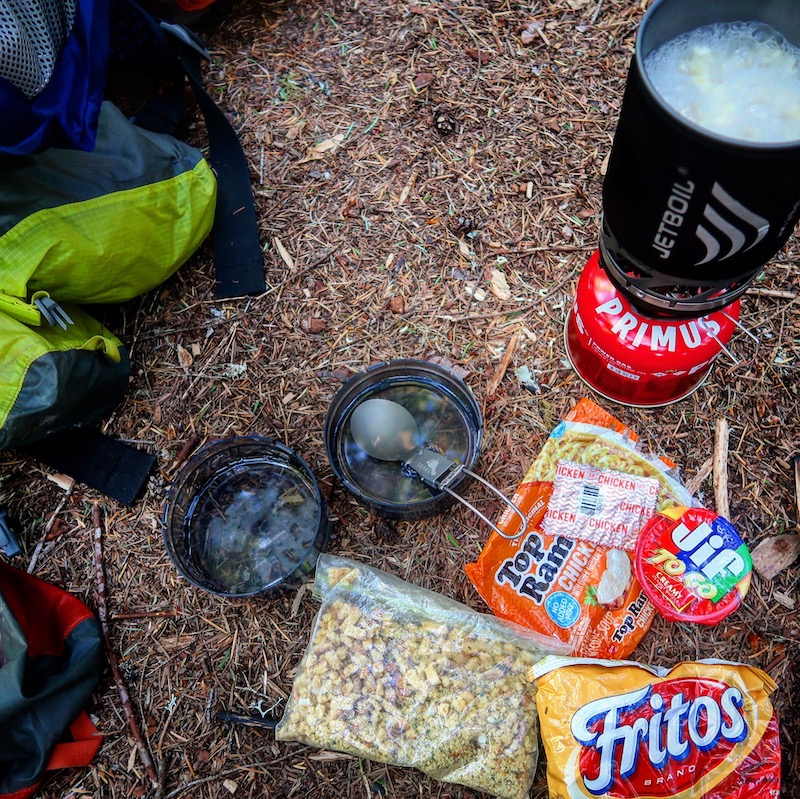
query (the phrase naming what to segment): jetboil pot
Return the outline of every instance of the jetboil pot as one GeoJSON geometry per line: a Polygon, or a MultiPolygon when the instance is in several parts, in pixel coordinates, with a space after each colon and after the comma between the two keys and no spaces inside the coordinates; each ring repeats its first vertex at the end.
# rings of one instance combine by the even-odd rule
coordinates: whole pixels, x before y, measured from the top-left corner
{"type": "Polygon", "coordinates": [[[655,407],[682,399],[700,386],[717,356],[724,352],[738,324],[739,299],[765,264],[784,246],[800,216],[800,140],[773,142],[736,139],[712,131],[688,119],[660,95],[644,66],[648,56],[662,45],[699,28],[717,23],[750,23],[770,29],[796,47],[800,47],[800,11],[795,0],[656,0],[642,18],[603,188],[603,215],[598,251],[584,268],[565,327],[565,342],[570,362],[584,381],[597,392],[618,402],[641,407],[655,407]]]}
{"type": "Polygon", "coordinates": [[[659,95],[643,66],[648,55],[659,46],[693,30],[714,23],[747,22],[763,23],[779,33],[792,45],[800,47],[800,8],[795,0],[656,0],[641,21],[603,189],[603,220],[600,244],[602,264],[614,283],[644,312],[698,317],[729,304],[745,291],[765,263],[783,247],[800,216],[800,140],[785,142],[759,142],[734,139],[706,130],[680,114],[659,95]]]}

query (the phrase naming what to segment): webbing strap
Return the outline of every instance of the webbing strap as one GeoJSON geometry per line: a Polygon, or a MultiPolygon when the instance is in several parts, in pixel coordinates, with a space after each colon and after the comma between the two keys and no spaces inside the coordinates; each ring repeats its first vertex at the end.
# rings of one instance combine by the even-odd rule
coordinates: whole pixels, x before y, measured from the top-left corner
{"type": "Polygon", "coordinates": [[[177,53],[206,123],[209,142],[209,160],[218,178],[217,204],[212,237],[214,251],[217,297],[224,298],[263,293],[266,289],[263,256],[260,243],[257,218],[252,192],[249,168],[238,137],[222,111],[205,90],[200,67],[200,56],[191,48],[178,42],[177,53]]]}
{"type": "Polygon", "coordinates": [[[90,765],[104,740],[84,710],[82,711],[69,728],[73,740],[68,742],[61,742],[56,745],[44,770],[54,770],[64,768],[82,767],[90,765]]]}
{"type": "Polygon", "coordinates": [[[126,443],[105,435],[93,428],[83,428],[52,435],[42,440],[25,446],[21,450],[53,469],[62,472],[113,499],[125,505],[133,504],[143,489],[155,462],[155,457],[126,443]]]}
{"type": "MultiPolygon", "coordinates": [[[[201,67],[202,60],[209,57],[201,39],[186,27],[175,23],[159,22],[133,0],[118,0],[118,12],[136,15],[137,21],[148,28],[161,51],[153,60],[158,73],[170,81],[183,76],[188,80],[206,124],[209,144],[209,161],[217,177],[217,201],[212,237],[215,264],[216,296],[221,299],[263,293],[267,288],[249,167],[238,136],[225,114],[205,90],[201,67]]],[[[183,80],[150,98],[132,120],[138,125],[152,131],[174,135],[183,113],[185,99],[183,80]]]]}

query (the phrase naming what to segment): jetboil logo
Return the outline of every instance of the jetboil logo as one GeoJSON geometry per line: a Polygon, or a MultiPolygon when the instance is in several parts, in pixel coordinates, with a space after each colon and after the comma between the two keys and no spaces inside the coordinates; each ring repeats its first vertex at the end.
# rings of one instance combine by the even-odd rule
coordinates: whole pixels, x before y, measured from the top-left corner
{"type": "Polygon", "coordinates": [[[591,701],[577,710],[573,716],[570,727],[573,737],[584,747],[580,757],[580,770],[585,788],[594,796],[610,793],[620,797],[641,795],[672,796],[698,782],[729,757],[734,746],[748,736],[749,730],[743,706],[745,698],[739,689],[720,682],[680,679],[664,681],[629,692],[591,701]]]}
{"type": "MultiPolygon", "coordinates": [[[[721,261],[752,248],[762,241],[770,229],[769,221],[747,208],[728,193],[719,183],[715,182],[711,191],[711,199],[706,204],[703,211],[703,221],[696,227],[695,234],[705,248],[705,255],[695,265],[700,265],[714,261],[721,261]]],[[[652,245],[662,259],[667,260],[671,255],[686,217],[696,185],[693,181],[674,183],[652,245]]]]}
{"type": "Polygon", "coordinates": [[[703,216],[706,224],[699,224],[695,233],[706,248],[706,256],[696,264],[700,265],[715,260],[724,260],[742,251],[746,251],[756,246],[768,232],[770,226],[768,220],[751,211],[726,192],[716,181],[711,192],[713,198],[728,214],[728,219],[722,216],[715,206],[710,201],[704,208],[703,216]],[[726,253],[719,257],[721,250],[720,233],[726,245],[730,242],[726,253]],[[752,228],[756,231],[756,238],[746,247],[748,235],[752,235],[752,228]],[[739,225],[743,226],[745,230],[740,229],[739,225]]]}

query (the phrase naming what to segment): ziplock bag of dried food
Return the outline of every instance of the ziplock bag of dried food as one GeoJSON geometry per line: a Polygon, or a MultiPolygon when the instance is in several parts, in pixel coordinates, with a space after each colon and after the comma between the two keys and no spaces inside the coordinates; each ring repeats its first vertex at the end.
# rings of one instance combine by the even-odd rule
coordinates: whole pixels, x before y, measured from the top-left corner
{"type": "Polygon", "coordinates": [[[536,713],[532,686],[526,675],[527,669],[558,645],[508,622],[475,611],[462,604],[359,563],[323,554],[317,564],[314,593],[322,602],[284,714],[276,730],[277,740],[292,740],[400,766],[415,767],[433,777],[507,799],[525,799],[532,783],[538,755],[536,713]]]}
{"type": "MultiPolygon", "coordinates": [[[[554,429],[512,499],[527,516],[528,525],[523,536],[509,540],[493,532],[477,561],[466,565],[466,574],[495,614],[569,645],[574,655],[603,658],[625,658],[636,647],[649,628],[656,611],[637,581],[633,568],[634,550],[639,531],[649,516],[670,507],[695,504],[690,494],[674,475],[674,463],[645,454],[638,445],[636,434],[589,399],[581,399],[554,429]]],[[[513,534],[519,526],[518,516],[508,513],[497,524],[506,534],[513,534]]]]}

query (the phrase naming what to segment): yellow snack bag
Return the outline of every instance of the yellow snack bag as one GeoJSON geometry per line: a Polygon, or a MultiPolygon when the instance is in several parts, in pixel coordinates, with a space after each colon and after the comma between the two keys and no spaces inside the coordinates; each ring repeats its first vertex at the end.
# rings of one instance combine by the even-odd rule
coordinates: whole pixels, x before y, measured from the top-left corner
{"type": "Polygon", "coordinates": [[[550,799],[596,799],[602,797],[629,799],[778,799],[780,792],[780,750],[778,720],[768,697],[777,686],[765,672],[751,666],[714,660],[681,663],[669,670],[629,662],[547,657],[529,670],[537,686],[536,700],[542,738],[548,765],[547,773],[550,799]]]}

